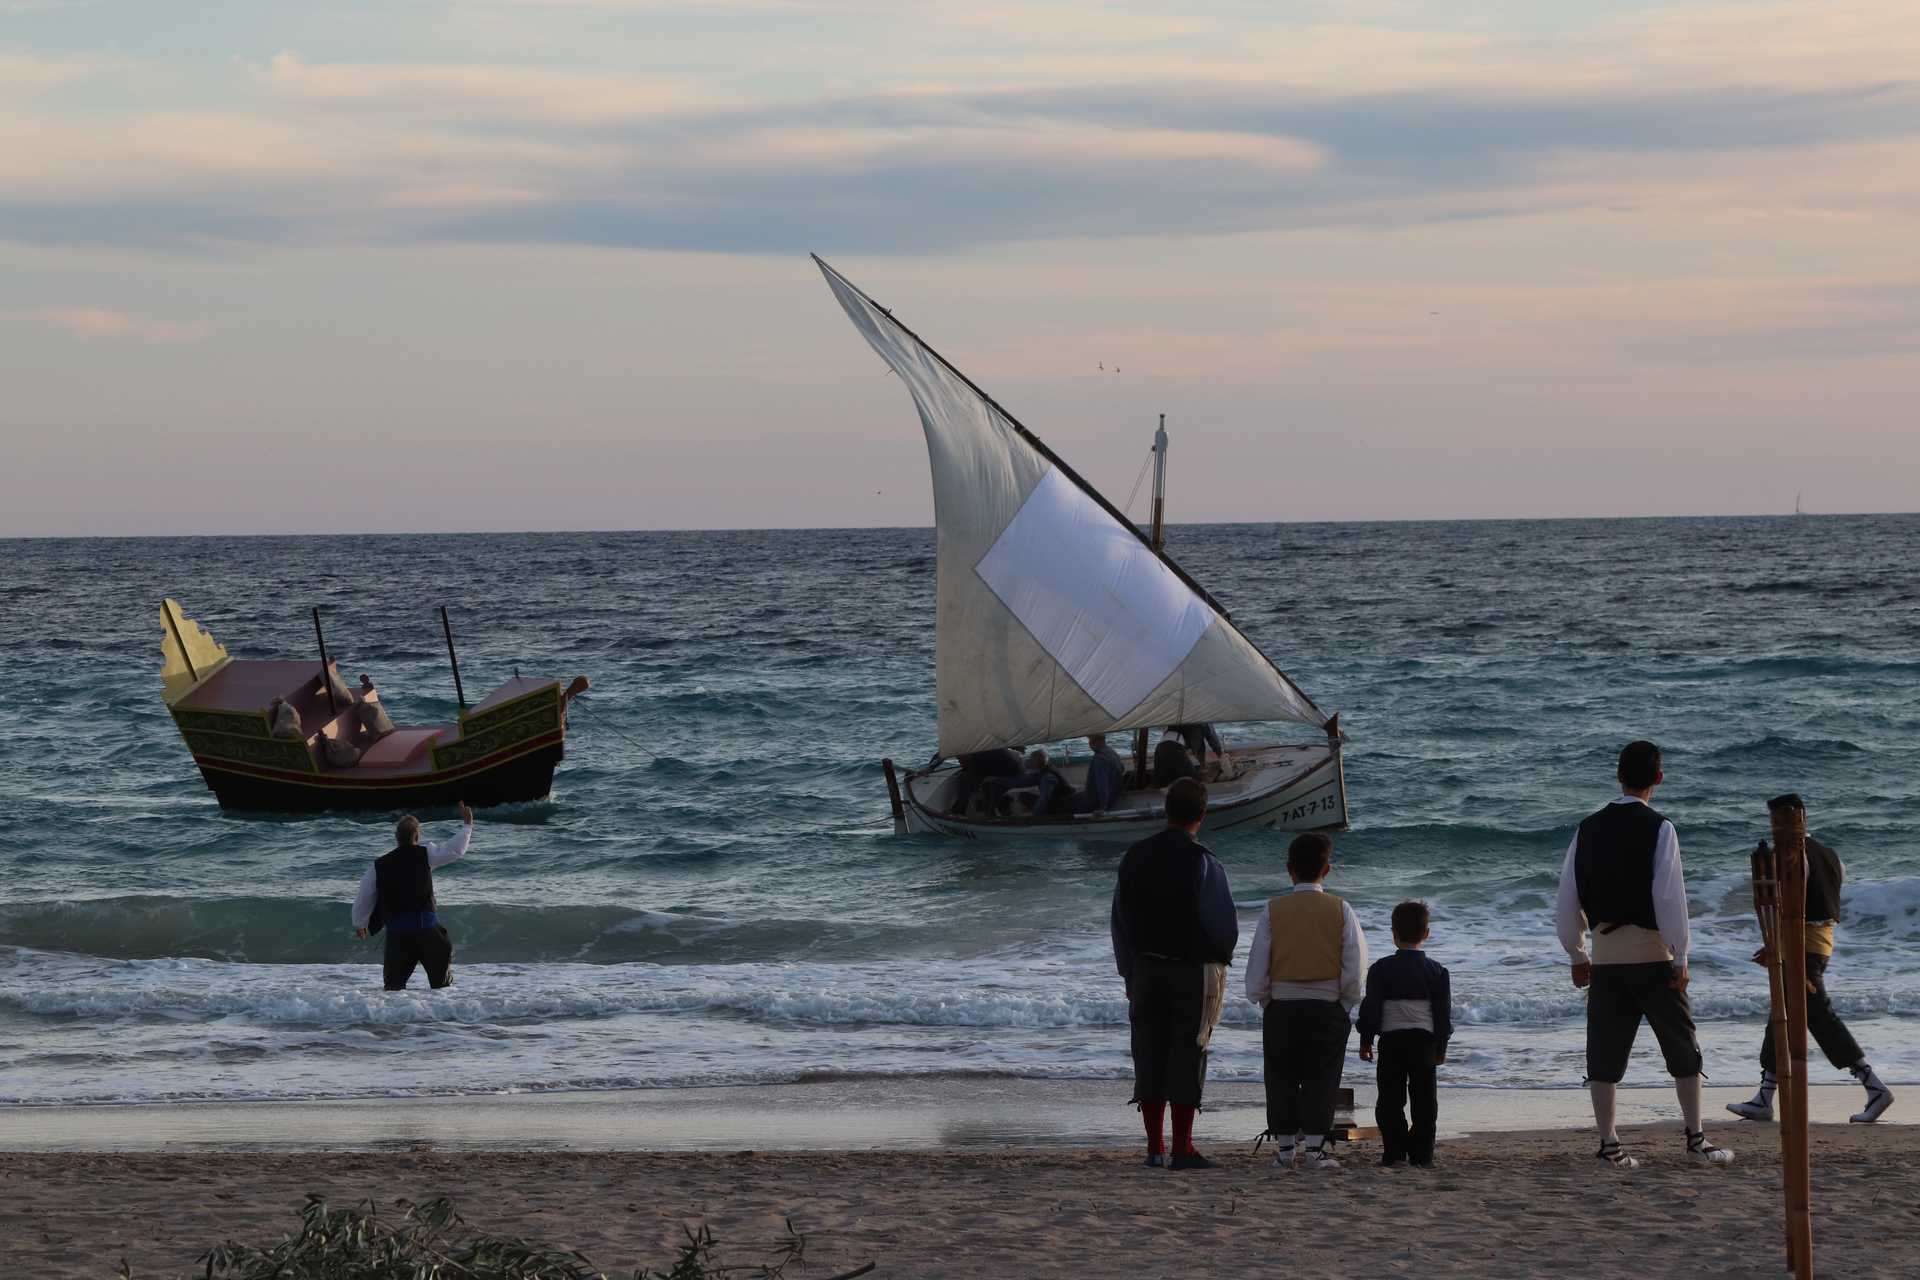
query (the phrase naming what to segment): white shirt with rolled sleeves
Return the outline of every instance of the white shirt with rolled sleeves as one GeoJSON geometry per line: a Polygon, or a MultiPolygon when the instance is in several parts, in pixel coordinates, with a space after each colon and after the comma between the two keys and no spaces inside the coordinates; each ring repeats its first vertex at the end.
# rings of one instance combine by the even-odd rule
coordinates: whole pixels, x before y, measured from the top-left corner
{"type": "MultiPolygon", "coordinates": [[[[1577,830],[1568,847],[1561,872],[1556,913],[1557,932],[1562,945],[1575,964],[1617,964],[1670,962],[1677,968],[1686,968],[1690,949],[1689,907],[1676,831],[1671,821],[1663,822],[1658,832],[1653,861],[1652,897],[1657,930],[1626,924],[1592,937],[1591,955],[1588,949],[1589,922],[1580,904],[1575,863],[1579,837],[1577,830]]],[[[1621,795],[1612,804],[1647,803],[1637,796],[1621,795]]]]}
{"type": "MultiPolygon", "coordinates": [[[[1342,899],[1342,956],[1340,978],[1306,983],[1270,982],[1268,976],[1271,946],[1269,914],[1264,905],[1260,911],[1247,962],[1245,985],[1246,996],[1250,1002],[1263,1008],[1272,1000],[1336,1000],[1350,1013],[1362,1000],[1364,978],[1368,968],[1368,955],[1365,938],[1351,904],[1342,899]]],[[[1293,886],[1292,892],[1325,892],[1321,883],[1301,883],[1293,886]]]]}
{"type": "MultiPolygon", "coordinates": [[[[468,850],[473,830],[472,824],[468,821],[451,839],[426,845],[429,868],[438,868],[457,860],[468,850]]],[[[352,909],[353,926],[356,931],[367,928],[377,901],[377,883],[375,866],[370,863],[362,878],[352,909]]]]}

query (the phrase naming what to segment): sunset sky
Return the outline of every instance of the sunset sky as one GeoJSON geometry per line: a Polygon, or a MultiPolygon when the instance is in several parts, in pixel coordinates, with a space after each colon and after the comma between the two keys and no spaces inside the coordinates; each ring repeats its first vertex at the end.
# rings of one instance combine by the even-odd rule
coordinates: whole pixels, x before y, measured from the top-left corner
{"type": "Polygon", "coordinates": [[[1912,0],[1805,3],[934,3],[923,0],[339,0],[323,5],[268,0],[0,0],[0,535],[893,525],[931,521],[924,449],[910,402],[842,315],[806,255],[816,250],[928,339],[1118,502],[1133,483],[1158,413],[1169,415],[1174,520],[1292,520],[1773,512],[1920,509],[1920,26],[1912,0]]]}

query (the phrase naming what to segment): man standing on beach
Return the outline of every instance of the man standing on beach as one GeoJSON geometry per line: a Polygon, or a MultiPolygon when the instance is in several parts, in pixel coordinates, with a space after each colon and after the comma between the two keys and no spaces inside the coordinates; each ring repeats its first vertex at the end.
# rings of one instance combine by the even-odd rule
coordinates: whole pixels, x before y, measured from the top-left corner
{"type": "Polygon", "coordinates": [[[1730,1165],[1734,1154],[1707,1141],[1702,1125],[1701,1056],[1687,994],[1690,938],[1687,895],[1675,828],[1649,801],[1653,790],[1664,781],[1661,751],[1653,742],[1635,740],[1621,750],[1616,771],[1623,793],[1580,824],[1565,854],[1557,903],[1557,933],[1572,962],[1573,986],[1590,989],[1587,1013],[1587,1077],[1601,1143],[1597,1158],[1612,1168],[1637,1169],[1639,1161],[1622,1151],[1615,1122],[1616,1095],[1642,1018],[1651,1024],[1674,1082],[1684,1119],[1687,1159],[1709,1165],[1730,1165]]]}
{"type": "Polygon", "coordinates": [[[1237,942],[1237,918],[1224,867],[1196,837],[1206,812],[1207,788],[1188,777],[1168,786],[1165,802],[1167,829],[1130,847],[1121,862],[1110,916],[1116,966],[1126,985],[1136,1079],[1134,1095],[1142,1113],[1148,1144],[1147,1166],[1183,1170],[1215,1167],[1192,1146],[1192,1127],[1201,1099],[1211,1030],[1219,1015],[1225,972],[1237,942]],[[1162,1135],[1163,1115],[1170,1105],[1173,1115],[1173,1144],[1169,1160],[1162,1135]]]}
{"type": "MultiPolygon", "coordinates": [[[[1893,1103],[1893,1095],[1868,1062],[1862,1049],[1832,1005],[1824,977],[1834,951],[1834,936],[1845,869],[1835,851],[1809,834],[1805,841],[1807,872],[1805,915],[1806,929],[1807,1022],[1809,1030],[1832,1065],[1851,1073],[1867,1092],[1864,1110],[1849,1116],[1852,1123],[1875,1123],[1893,1103]]],[[[1760,1052],[1762,1077],[1758,1092],[1748,1101],[1728,1104],[1727,1110],[1746,1120],[1773,1121],[1776,1086],[1776,1043],[1770,1027],[1763,1034],[1760,1052]]],[[[1803,800],[1795,793],[1769,800],[1769,810],[1806,810],[1803,800]]],[[[1753,957],[1758,964],[1768,962],[1765,947],[1753,957]]]]}
{"type": "Polygon", "coordinates": [[[387,935],[383,965],[385,990],[404,990],[417,964],[425,968],[431,988],[444,988],[452,983],[450,936],[437,919],[432,870],[458,860],[468,850],[473,830],[473,812],[463,800],[458,804],[463,827],[447,841],[422,846],[420,820],[409,814],[396,823],[397,848],[376,859],[364,874],[351,912],[356,936],[363,938],[384,926],[387,935]],[[373,923],[376,912],[382,923],[373,923]]]}

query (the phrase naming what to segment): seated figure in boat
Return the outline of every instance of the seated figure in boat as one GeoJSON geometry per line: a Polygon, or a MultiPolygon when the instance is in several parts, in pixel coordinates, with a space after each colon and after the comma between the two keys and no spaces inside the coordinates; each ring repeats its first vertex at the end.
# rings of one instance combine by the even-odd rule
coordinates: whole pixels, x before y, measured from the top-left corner
{"type": "Polygon", "coordinates": [[[1166,733],[1178,733],[1192,755],[1200,764],[1200,775],[1209,781],[1218,777],[1227,767],[1227,750],[1219,740],[1219,730],[1208,723],[1190,723],[1190,725],[1171,725],[1166,733]],[[1206,750],[1209,746],[1213,748],[1213,768],[1210,772],[1206,763],[1206,750]]]}
{"type": "Polygon", "coordinates": [[[1075,802],[1074,811],[1078,813],[1101,813],[1113,808],[1125,791],[1127,768],[1118,753],[1106,743],[1106,734],[1089,734],[1087,740],[1092,755],[1088,767],[1085,788],[1075,802]]]}
{"type": "Polygon", "coordinates": [[[1023,771],[1020,754],[1012,748],[997,748],[959,756],[960,772],[955,785],[955,798],[951,812],[963,816],[967,814],[975,794],[988,779],[1005,779],[1017,777],[1023,771]]]}
{"type": "Polygon", "coordinates": [[[1165,788],[1181,778],[1201,779],[1202,772],[1193,755],[1175,729],[1169,728],[1155,748],[1152,761],[1151,783],[1154,788],[1165,788]]]}
{"type": "Polygon", "coordinates": [[[1037,748],[1027,756],[1025,771],[1012,778],[993,779],[988,785],[994,812],[999,816],[1009,816],[1011,812],[1011,792],[1034,789],[1037,794],[1029,803],[1032,813],[1042,816],[1067,816],[1073,812],[1076,789],[1052,766],[1044,749],[1037,748]]]}

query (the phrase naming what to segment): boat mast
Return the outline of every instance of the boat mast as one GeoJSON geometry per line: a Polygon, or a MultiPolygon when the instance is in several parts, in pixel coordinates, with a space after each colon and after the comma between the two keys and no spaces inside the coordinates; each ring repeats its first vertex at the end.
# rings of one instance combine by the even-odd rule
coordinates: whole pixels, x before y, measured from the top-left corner
{"type": "Polygon", "coordinates": [[[465,715],[466,705],[447,608],[441,605],[440,612],[446,644],[456,690],[456,697],[461,714],[465,715]]]}
{"type": "Polygon", "coordinates": [[[1165,428],[1165,415],[1161,413],[1153,444],[1154,462],[1154,482],[1150,547],[1157,553],[1164,550],[1164,514],[1166,454],[1168,438],[1165,428]]]}
{"type": "MultiPolygon", "coordinates": [[[[1168,440],[1164,413],[1159,415],[1159,424],[1155,434],[1152,449],[1154,457],[1154,480],[1152,500],[1150,548],[1164,559],[1165,466],[1168,440]]],[[[1147,761],[1149,742],[1149,728],[1143,727],[1136,730],[1133,743],[1136,775],[1141,786],[1145,786],[1147,779],[1147,761]]]]}
{"type": "Polygon", "coordinates": [[[315,607],[312,611],[315,633],[320,655],[320,682],[326,692],[332,715],[336,717],[340,714],[329,671],[330,661],[326,652],[319,608],[315,607]]]}

